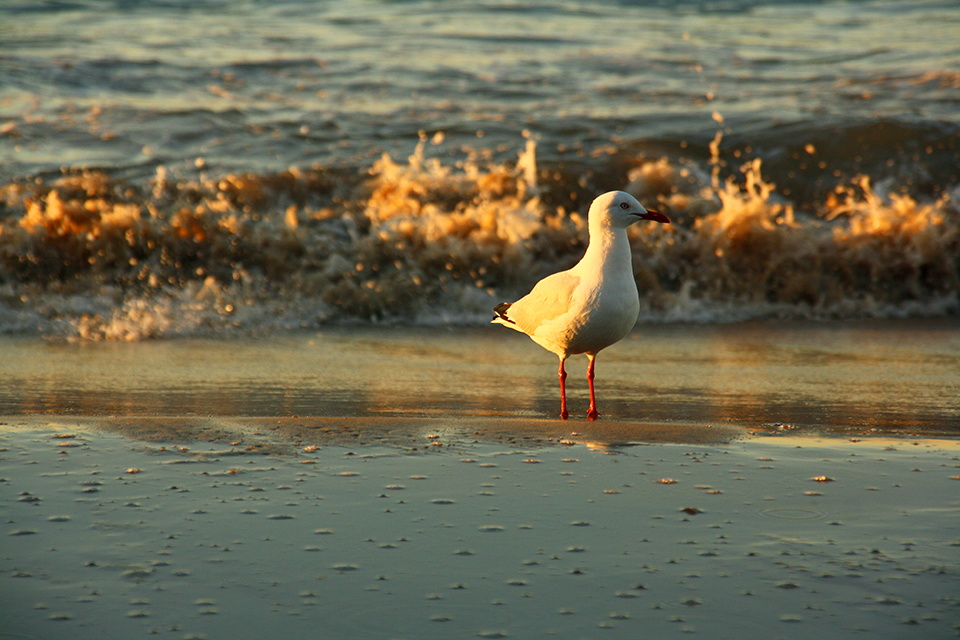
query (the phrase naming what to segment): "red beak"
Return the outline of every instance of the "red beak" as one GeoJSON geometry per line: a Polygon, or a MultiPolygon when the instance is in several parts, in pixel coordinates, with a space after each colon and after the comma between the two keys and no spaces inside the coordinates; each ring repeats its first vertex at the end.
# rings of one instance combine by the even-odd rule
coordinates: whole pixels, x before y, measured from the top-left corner
{"type": "Polygon", "coordinates": [[[641,219],[650,220],[662,223],[670,224],[670,220],[664,215],[658,212],[650,210],[647,210],[647,213],[638,215],[641,219]]]}

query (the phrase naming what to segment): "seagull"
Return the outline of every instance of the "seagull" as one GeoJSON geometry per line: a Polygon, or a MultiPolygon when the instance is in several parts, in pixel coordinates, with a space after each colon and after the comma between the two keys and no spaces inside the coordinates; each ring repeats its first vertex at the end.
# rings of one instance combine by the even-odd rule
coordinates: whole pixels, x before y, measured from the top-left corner
{"type": "Polygon", "coordinates": [[[598,352],[624,338],[634,326],[639,316],[640,303],[632,266],[632,254],[626,230],[631,225],[645,219],[668,224],[670,219],[658,212],[647,210],[631,195],[622,191],[612,191],[596,197],[588,212],[589,245],[582,259],[571,269],[551,275],[538,282],[530,293],[513,303],[505,302],[494,307],[495,316],[492,321],[528,335],[533,341],[559,357],[559,375],[561,398],[561,420],[569,418],[566,400],[564,362],[571,355],[585,353],[589,360],[587,376],[589,385],[590,403],[587,418],[592,421],[598,419],[594,389],[594,363],[598,352]]]}

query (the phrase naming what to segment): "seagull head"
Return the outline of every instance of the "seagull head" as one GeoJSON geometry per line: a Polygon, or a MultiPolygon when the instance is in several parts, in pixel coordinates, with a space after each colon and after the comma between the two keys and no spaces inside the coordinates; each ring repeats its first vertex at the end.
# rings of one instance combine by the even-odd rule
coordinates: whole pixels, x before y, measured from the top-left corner
{"type": "Polygon", "coordinates": [[[590,220],[595,220],[612,227],[625,228],[641,220],[649,220],[662,223],[670,223],[669,219],[664,215],[655,211],[647,210],[631,195],[622,191],[611,191],[596,198],[592,204],[588,215],[590,220]]]}

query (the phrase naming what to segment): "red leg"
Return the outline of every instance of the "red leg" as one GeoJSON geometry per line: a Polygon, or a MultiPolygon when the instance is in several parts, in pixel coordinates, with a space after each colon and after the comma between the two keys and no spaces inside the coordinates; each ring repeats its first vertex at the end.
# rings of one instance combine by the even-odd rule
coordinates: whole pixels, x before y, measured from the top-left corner
{"type": "Polygon", "coordinates": [[[588,420],[593,421],[600,417],[596,408],[596,404],[594,386],[594,379],[595,375],[594,370],[595,360],[595,356],[589,356],[588,354],[589,362],[587,375],[589,386],[590,404],[587,415],[588,420]]]}
{"type": "Polygon", "coordinates": [[[561,412],[560,417],[562,421],[568,419],[569,415],[567,408],[565,389],[565,385],[566,373],[564,369],[564,360],[561,358],[558,372],[560,384],[561,398],[561,412]]]}

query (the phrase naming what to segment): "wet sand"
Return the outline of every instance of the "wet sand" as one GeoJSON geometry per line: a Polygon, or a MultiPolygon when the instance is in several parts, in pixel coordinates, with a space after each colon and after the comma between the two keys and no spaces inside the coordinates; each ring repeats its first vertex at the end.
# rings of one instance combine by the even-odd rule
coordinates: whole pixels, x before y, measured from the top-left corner
{"type": "Polygon", "coordinates": [[[762,638],[854,637],[954,638],[960,618],[959,448],[956,440],[760,437],[726,443],[645,445],[476,443],[425,437],[418,452],[383,446],[315,446],[303,441],[294,452],[266,453],[253,447],[205,443],[147,443],[92,430],[6,429],[0,436],[0,492],[4,513],[1,576],[3,638],[238,637],[406,638],[499,637],[620,638],[680,636],[762,638]]]}
{"type": "MultiPolygon", "coordinates": [[[[0,594],[0,638],[258,637],[385,638],[623,638],[679,636],[765,638],[853,637],[955,638],[960,620],[960,441],[957,436],[960,347],[955,319],[857,324],[758,323],[738,326],[645,327],[597,359],[601,421],[555,420],[555,359],[519,335],[475,329],[344,329],[235,341],[191,340],[133,344],[70,344],[18,338],[0,338],[0,594]]],[[[585,384],[570,367],[571,410],[585,409],[585,384]]]]}

